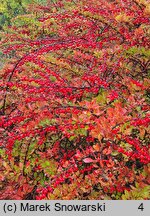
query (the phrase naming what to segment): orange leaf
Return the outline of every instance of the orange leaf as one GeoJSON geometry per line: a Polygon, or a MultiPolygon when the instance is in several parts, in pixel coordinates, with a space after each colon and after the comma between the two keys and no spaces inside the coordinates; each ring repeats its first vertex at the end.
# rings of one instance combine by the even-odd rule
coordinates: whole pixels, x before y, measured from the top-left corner
{"type": "Polygon", "coordinates": [[[94,150],[96,151],[100,151],[100,146],[97,142],[97,144],[93,145],[94,150]]]}

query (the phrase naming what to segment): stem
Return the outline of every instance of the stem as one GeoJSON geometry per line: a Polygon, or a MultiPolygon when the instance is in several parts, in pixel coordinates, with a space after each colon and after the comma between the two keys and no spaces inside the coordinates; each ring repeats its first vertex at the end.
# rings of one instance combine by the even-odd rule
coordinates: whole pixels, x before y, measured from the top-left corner
{"type": "Polygon", "coordinates": [[[8,82],[10,82],[13,76],[13,75],[19,64],[22,60],[24,57],[27,57],[25,56],[23,56],[16,64],[11,73],[8,79],[6,87],[6,91],[4,97],[4,101],[2,107],[2,115],[6,114],[5,113],[5,109],[7,96],[8,90],[9,89],[8,82]]]}
{"type": "Polygon", "coordinates": [[[29,149],[32,138],[29,140],[28,146],[27,144],[27,149],[25,155],[23,166],[23,176],[26,176],[25,171],[25,167],[27,160],[29,149]]]}

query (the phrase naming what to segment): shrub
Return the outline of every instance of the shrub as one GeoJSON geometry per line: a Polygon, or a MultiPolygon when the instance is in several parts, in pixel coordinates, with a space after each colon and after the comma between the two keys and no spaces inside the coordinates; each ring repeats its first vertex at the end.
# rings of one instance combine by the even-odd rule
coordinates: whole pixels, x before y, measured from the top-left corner
{"type": "Polygon", "coordinates": [[[128,199],[149,198],[150,189],[149,168],[150,159],[148,137],[149,132],[148,125],[150,121],[148,110],[149,110],[149,73],[150,69],[149,34],[149,6],[147,2],[123,0],[115,1],[92,0],[89,2],[82,0],[71,1],[67,0],[49,3],[45,6],[35,5],[29,8],[30,13],[16,17],[12,20],[12,24],[5,32],[1,32],[1,42],[2,54],[5,59],[5,65],[1,71],[1,80],[0,84],[1,94],[1,111],[0,119],[1,145],[0,156],[1,170],[0,177],[2,182],[0,188],[6,192],[4,196],[0,194],[1,198],[25,199],[128,199]],[[135,195],[140,188],[142,192],[139,196],[135,195]]]}

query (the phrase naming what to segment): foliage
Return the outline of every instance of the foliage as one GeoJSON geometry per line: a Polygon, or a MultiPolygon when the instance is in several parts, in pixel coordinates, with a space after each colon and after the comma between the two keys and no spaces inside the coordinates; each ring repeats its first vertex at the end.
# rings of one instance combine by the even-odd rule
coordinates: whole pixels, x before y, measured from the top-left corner
{"type": "Polygon", "coordinates": [[[43,0],[1,0],[0,9],[0,29],[4,28],[6,26],[11,24],[11,21],[12,17],[16,17],[17,15],[27,13],[27,8],[28,4],[34,3],[32,2],[43,4],[47,2],[43,0]]]}
{"type": "Polygon", "coordinates": [[[150,170],[149,127],[149,73],[150,69],[149,36],[149,2],[143,1],[117,0],[113,1],[93,0],[89,2],[84,0],[76,1],[65,0],[63,1],[47,1],[46,6],[33,3],[33,7],[28,7],[28,13],[16,17],[11,20],[11,24],[1,34],[1,48],[5,64],[0,73],[1,78],[0,87],[1,100],[0,105],[0,159],[1,199],[85,199],[149,199],[150,170]]]}

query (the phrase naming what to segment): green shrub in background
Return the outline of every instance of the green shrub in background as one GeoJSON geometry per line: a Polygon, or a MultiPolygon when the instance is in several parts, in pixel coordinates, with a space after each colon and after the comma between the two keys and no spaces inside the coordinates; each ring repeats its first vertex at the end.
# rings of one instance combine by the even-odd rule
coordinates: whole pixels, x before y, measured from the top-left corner
{"type": "Polygon", "coordinates": [[[20,14],[26,14],[27,12],[27,8],[28,4],[34,3],[45,4],[46,0],[1,0],[0,5],[0,30],[2,30],[4,26],[12,24],[11,23],[11,19],[16,16],[20,14]]]}

